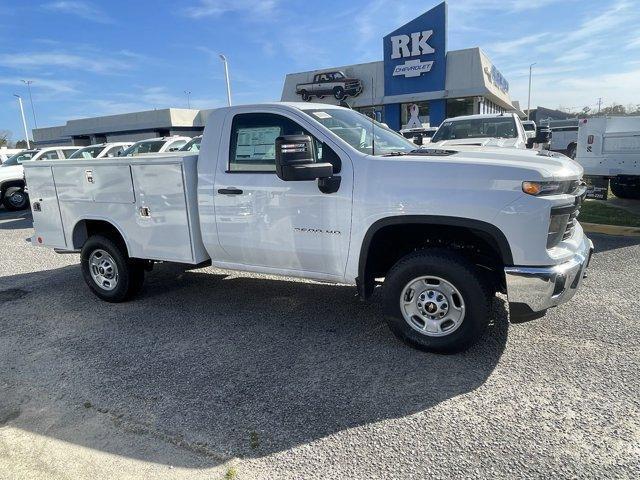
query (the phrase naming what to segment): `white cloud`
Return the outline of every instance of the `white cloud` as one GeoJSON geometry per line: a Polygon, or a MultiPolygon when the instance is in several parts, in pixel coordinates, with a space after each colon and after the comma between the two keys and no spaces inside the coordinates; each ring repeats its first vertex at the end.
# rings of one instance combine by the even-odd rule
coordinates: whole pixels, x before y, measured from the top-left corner
{"type": "Polygon", "coordinates": [[[43,70],[49,67],[60,67],[102,74],[111,74],[120,73],[131,68],[131,64],[123,59],[112,57],[103,57],[99,58],[58,51],[50,52],[18,52],[10,54],[0,54],[0,66],[16,69],[27,70],[43,70]]]}
{"type": "Polygon", "coordinates": [[[79,0],[60,0],[44,4],[43,7],[48,10],[78,16],[84,19],[100,23],[113,23],[113,19],[109,16],[101,9],[88,2],[79,0]]]}
{"type": "Polygon", "coordinates": [[[184,9],[184,15],[194,18],[198,18],[212,16],[218,16],[230,12],[241,12],[246,13],[254,17],[263,17],[272,14],[275,10],[279,3],[279,0],[200,0],[197,5],[184,9]]]}
{"type": "MultiPolygon", "coordinates": [[[[32,90],[36,91],[40,90],[46,93],[52,93],[56,94],[65,93],[74,93],[78,91],[75,83],[69,81],[48,79],[36,77],[37,78],[28,78],[33,82],[31,85],[32,90]]],[[[13,78],[8,78],[0,78],[0,84],[14,86],[24,88],[25,86],[23,79],[15,77],[13,78]]]]}

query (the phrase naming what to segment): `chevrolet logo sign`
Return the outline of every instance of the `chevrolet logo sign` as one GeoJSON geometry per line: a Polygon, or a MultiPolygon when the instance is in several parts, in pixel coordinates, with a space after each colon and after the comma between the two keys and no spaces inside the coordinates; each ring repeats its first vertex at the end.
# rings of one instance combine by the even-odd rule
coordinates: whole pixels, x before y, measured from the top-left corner
{"type": "Polygon", "coordinates": [[[398,65],[394,68],[393,75],[394,76],[404,75],[406,77],[417,77],[424,73],[428,73],[431,69],[433,65],[434,61],[421,62],[420,59],[415,59],[413,60],[407,60],[403,65],[398,65]]]}

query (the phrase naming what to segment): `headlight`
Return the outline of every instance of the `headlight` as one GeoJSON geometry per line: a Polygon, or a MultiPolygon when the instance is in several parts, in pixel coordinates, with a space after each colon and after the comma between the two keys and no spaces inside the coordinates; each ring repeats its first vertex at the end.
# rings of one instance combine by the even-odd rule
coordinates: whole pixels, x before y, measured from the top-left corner
{"type": "Polygon", "coordinates": [[[567,181],[547,181],[543,182],[525,181],[522,184],[522,192],[535,196],[540,196],[562,194],[573,193],[579,184],[579,181],[573,180],[567,181]]]}

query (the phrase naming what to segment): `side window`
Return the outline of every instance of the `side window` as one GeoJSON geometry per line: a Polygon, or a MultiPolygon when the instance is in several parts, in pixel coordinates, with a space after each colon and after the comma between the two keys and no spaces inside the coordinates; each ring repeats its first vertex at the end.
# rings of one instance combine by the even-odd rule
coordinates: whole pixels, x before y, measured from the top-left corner
{"type": "Polygon", "coordinates": [[[294,121],[280,115],[268,113],[249,113],[247,114],[239,114],[234,117],[231,130],[229,168],[229,172],[275,172],[275,141],[277,137],[285,135],[308,134],[301,126],[294,121]]]}
{"type": "Polygon", "coordinates": [[[56,150],[52,150],[43,154],[40,158],[40,160],[47,160],[56,159],[60,159],[60,158],[57,151],[56,150]]]}
{"type": "Polygon", "coordinates": [[[69,158],[72,154],[76,152],[78,150],[69,149],[65,149],[61,151],[63,152],[64,158],[69,158]]]}
{"type": "Polygon", "coordinates": [[[115,157],[119,156],[119,153],[123,151],[125,147],[121,146],[115,146],[108,149],[108,150],[104,156],[107,157],[115,157]]]}
{"type": "Polygon", "coordinates": [[[186,144],[188,142],[185,140],[179,140],[172,142],[169,146],[167,150],[169,151],[172,150],[177,150],[186,144]]]}

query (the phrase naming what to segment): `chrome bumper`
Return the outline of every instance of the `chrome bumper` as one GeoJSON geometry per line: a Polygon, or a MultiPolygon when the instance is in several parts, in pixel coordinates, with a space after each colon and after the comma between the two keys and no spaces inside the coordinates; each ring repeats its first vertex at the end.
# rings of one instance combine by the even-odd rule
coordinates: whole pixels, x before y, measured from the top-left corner
{"type": "Polygon", "coordinates": [[[545,267],[505,267],[505,273],[508,299],[512,320],[523,320],[543,316],[547,309],[569,301],[580,286],[584,277],[593,251],[593,243],[585,236],[578,252],[569,261],[555,266],[545,267]]]}

